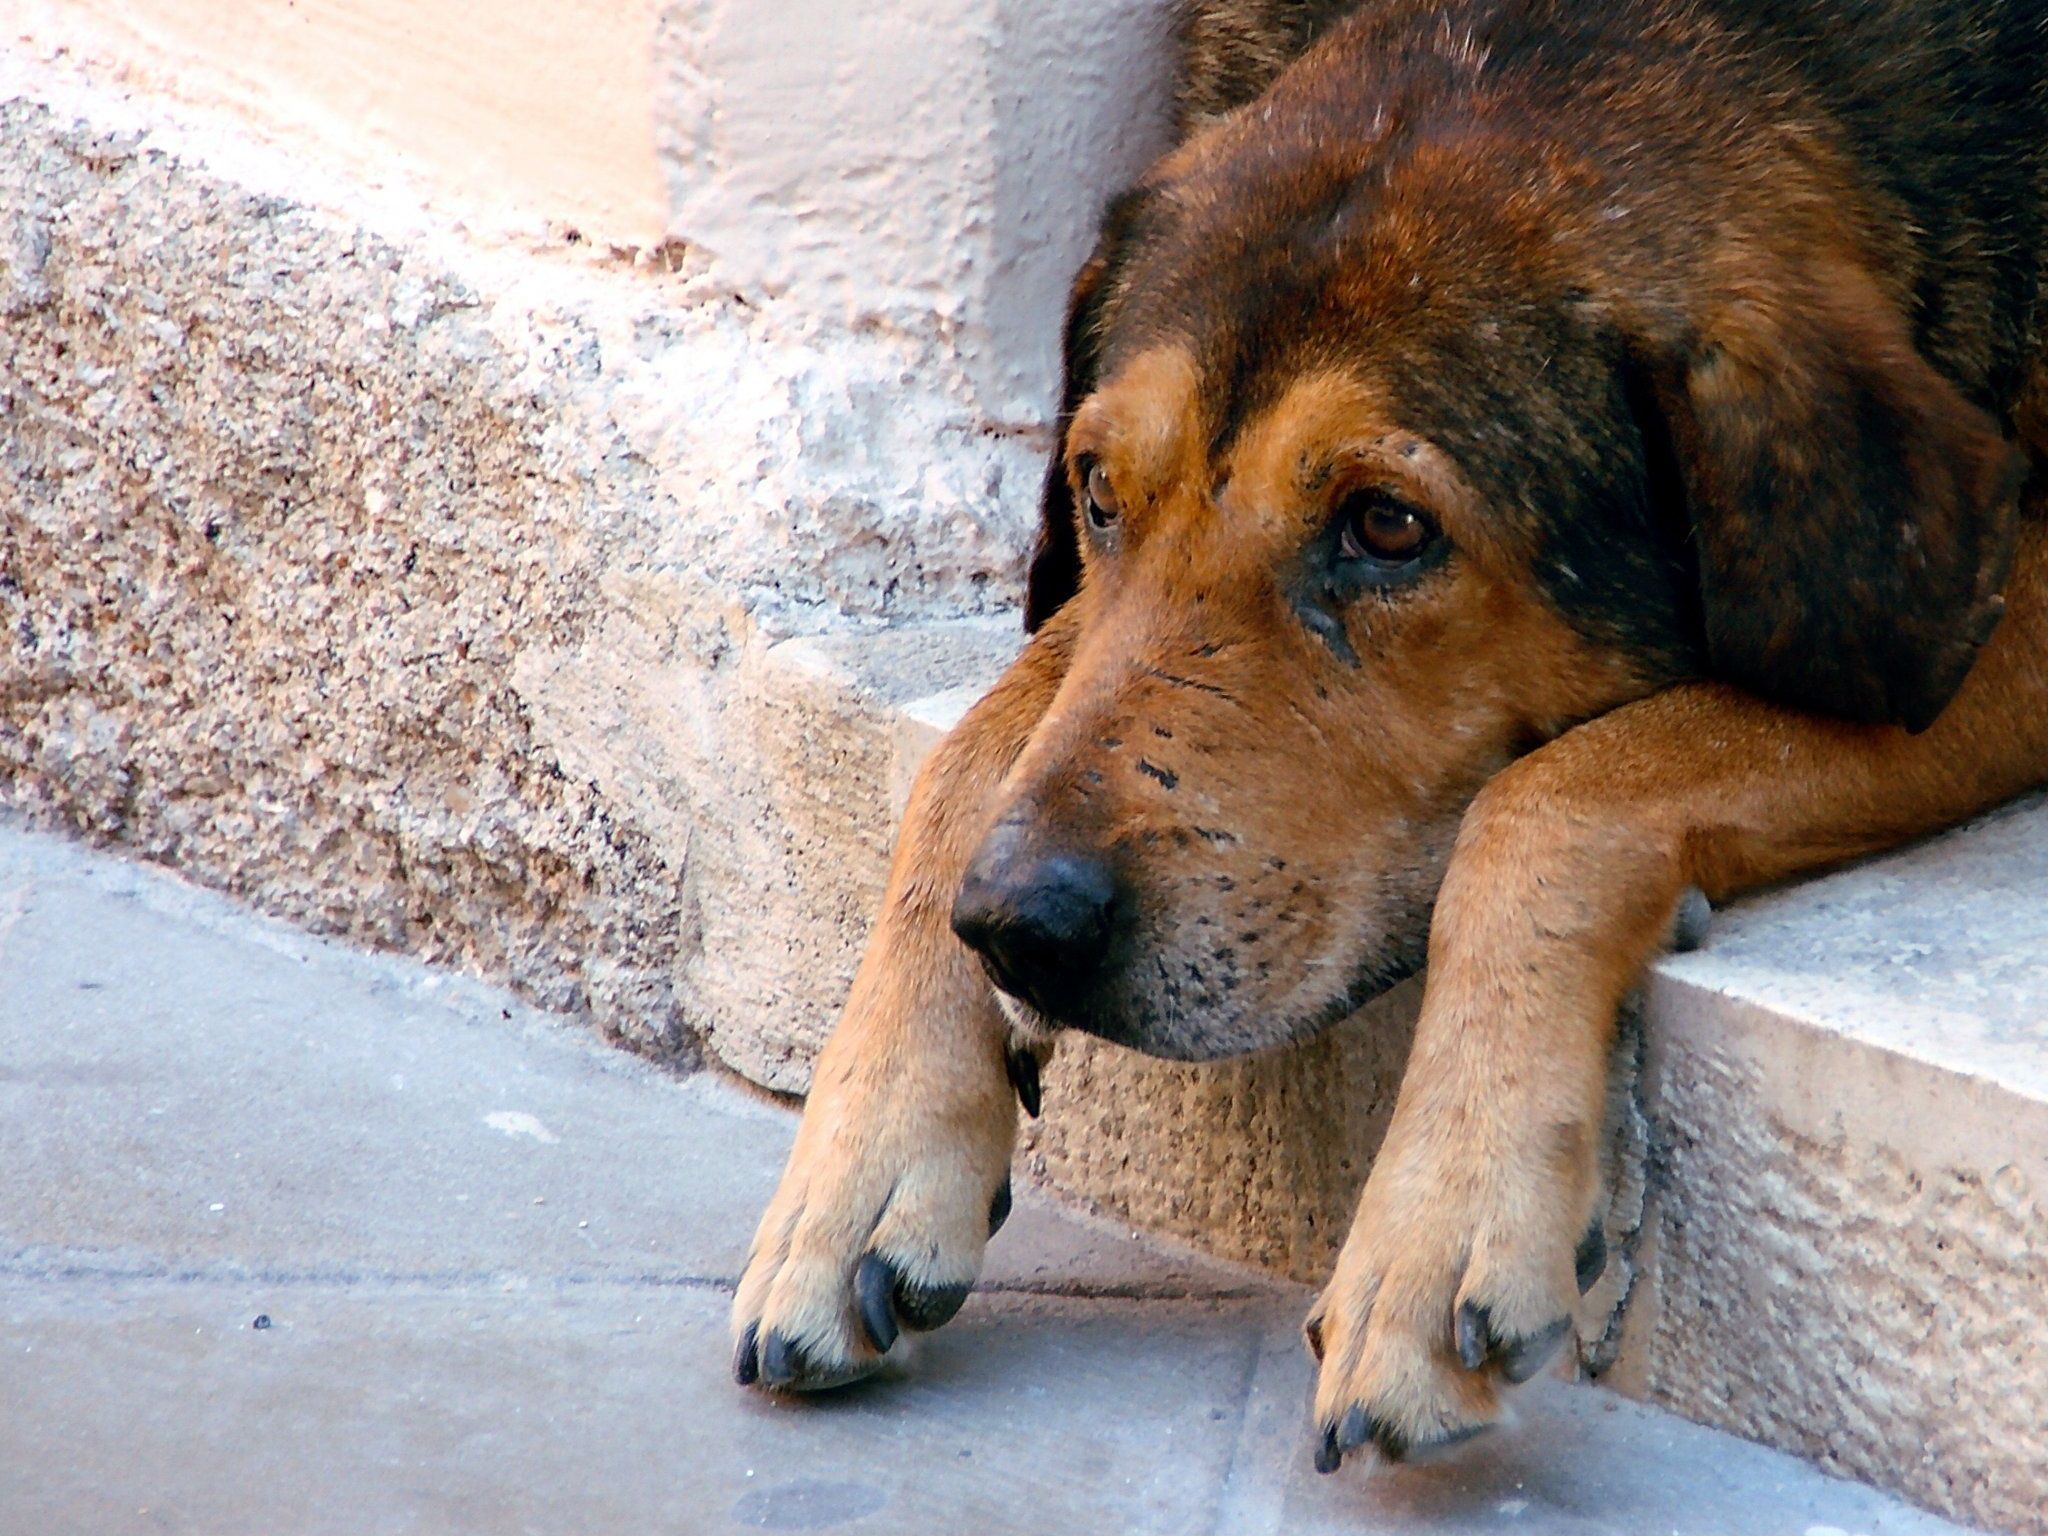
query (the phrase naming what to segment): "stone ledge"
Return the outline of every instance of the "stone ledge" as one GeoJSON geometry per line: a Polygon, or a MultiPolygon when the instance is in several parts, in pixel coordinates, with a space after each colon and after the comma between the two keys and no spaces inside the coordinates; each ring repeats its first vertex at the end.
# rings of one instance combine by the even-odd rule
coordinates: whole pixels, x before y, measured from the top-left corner
{"type": "MultiPolygon", "coordinates": [[[[0,54],[0,805],[167,862],[296,921],[486,974],[649,1053],[688,1055],[703,1036],[735,1037],[763,1017],[801,1044],[828,1024],[869,907],[856,875],[821,896],[789,834],[812,776],[788,772],[805,701],[756,682],[780,642],[1009,608],[1042,462],[1029,440],[992,432],[900,336],[834,331],[776,301],[740,302],[716,272],[652,270],[485,246],[405,220],[365,189],[308,172],[284,152],[12,54],[0,54]]],[[[886,775],[870,808],[846,807],[846,836],[887,837],[886,775]]],[[[746,1063],[762,1080],[787,1085],[766,1056],[746,1063]]]]}
{"type": "Polygon", "coordinates": [[[2048,1532],[2048,1336],[2041,1327],[2041,1298],[2048,1293],[2048,801],[2036,796],[1917,846],[1722,911],[1704,948],[1660,963],[1650,983],[1644,1097],[1652,1123],[1651,1196],[1639,1258],[1643,1280],[1612,1381],[1625,1390],[1971,1521],[2011,1532],[2048,1532]]]}

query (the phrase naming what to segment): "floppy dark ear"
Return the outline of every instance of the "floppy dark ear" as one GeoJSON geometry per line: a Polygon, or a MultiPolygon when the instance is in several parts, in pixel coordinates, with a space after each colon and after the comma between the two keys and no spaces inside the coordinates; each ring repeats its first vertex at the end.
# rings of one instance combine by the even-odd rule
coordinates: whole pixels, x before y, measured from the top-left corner
{"type": "Polygon", "coordinates": [[[1033,633],[1078,590],[1081,568],[1075,505],[1065,469],[1066,437],[1074,412],[1097,384],[1104,319],[1116,295],[1120,267],[1146,193],[1137,189],[1123,194],[1109,204],[1096,248],[1075,279],[1069,300],[1062,349],[1063,373],[1056,440],[1045,479],[1041,502],[1041,523],[1028,568],[1025,610],[1026,633],[1033,633]]]}
{"type": "Polygon", "coordinates": [[[1789,297],[1748,295],[1708,315],[1683,350],[1670,413],[1672,436],[1696,542],[1709,672],[1774,701],[1858,721],[1926,729],[1955,694],[2000,616],[2026,462],[1989,414],[1973,405],[1920,354],[1899,311],[1861,271],[1832,268],[1789,297]]]}

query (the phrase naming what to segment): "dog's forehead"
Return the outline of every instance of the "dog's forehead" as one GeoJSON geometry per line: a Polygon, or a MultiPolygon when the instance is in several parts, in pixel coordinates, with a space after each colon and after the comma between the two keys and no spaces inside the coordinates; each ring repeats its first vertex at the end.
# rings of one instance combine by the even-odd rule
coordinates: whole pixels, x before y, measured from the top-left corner
{"type": "Polygon", "coordinates": [[[1109,454],[1150,480],[1189,469],[1200,411],[1201,384],[1198,360],[1186,346],[1170,340],[1138,349],[1121,358],[1077,412],[1068,437],[1070,453],[1109,454]]]}
{"type": "Polygon", "coordinates": [[[1220,443],[1204,401],[1209,394],[1196,357],[1183,347],[1167,344],[1140,351],[1106,379],[1078,413],[1070,438],[1073,452],[1110,457],[1117,470],[1154,494],[1173,488],[1190,488],[1240,517],[1268,510],[1288,524],[1298,492],[1310,495],[1344,464],[1398,463],[1402,476],[1442,488],[1456,483],[1455,469],[1435,446],[1401,424],[1385,390],[1366,373],[1338,369],[1304,372],[1290,379],[1220,443]]]}
{"type": "Polygon", "coordinates": [[[1539,371],[1553,351],[1554,284],[1528,270],[1515,233],[1478,197],[1427,206],[1383,188],[1361,188],[1334,173],[1313,185],[1231,198],[1168,192],[1133,240],[1101,333],[1105,383],[1150,354],[1168,349],[1184,360],[1181,388],[1193,387],[1184,417],[1202,422],[1212,458],[1224,456],[1239,435],[1307,381],[1343,377],[1396,394],[1408,379],[1428,380],[1434,393],[1453,387],[1469,400],[1492,394],[1508,375],[1539,371]]]}

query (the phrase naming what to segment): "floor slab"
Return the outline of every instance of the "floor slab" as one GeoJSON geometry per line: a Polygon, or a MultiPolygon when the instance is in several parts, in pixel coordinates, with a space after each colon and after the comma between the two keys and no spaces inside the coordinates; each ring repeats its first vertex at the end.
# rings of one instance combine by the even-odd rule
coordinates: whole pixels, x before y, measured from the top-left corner
{"type": "Polygon", "coordinates": [[[165,1532],[229,1536],[840,1530],[868,1533],[1483,1533],[1727,1536],[1936,1536],[1958,1528],[1795,1461],[1592,1389],[1544,1381],[1523,1396],[1519,1422],[1445,1465],[1313,1475],[1306,1419],[1311,1372],[1296,1331],[1307,1293],[1027,1197],[990,1253],[989,1283],[954,1322],[872,1384],[794,1403],[737,1390],[727,1378],[729,1287],[794,1125],[792,1115],[713,1077],[668,1078],[484,987],[296,934],[151,870],[0,825],[0,1350],[0,1536],[165,1532]]]}

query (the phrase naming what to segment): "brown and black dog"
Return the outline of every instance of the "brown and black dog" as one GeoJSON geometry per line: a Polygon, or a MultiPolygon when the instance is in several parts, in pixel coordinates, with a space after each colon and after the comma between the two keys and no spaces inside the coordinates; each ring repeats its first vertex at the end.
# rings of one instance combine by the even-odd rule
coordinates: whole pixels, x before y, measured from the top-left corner
{"type": "Polygon", "coordinates": [[[2048,4],[2023,0],[1209,0],[1184,12],[1186,135],[1111,211],[1067,320],[1065,395],[1020,660],[931,757],[912,796],[884,907],[736,1298],[737,1377],[788,1390],[828,1386],[872,1370],[903,1328],[935,1327],[961,1304],[1006,1196],[1019,1095],[1035,1111],[1038,1061],[1060,1027],[1180,1059],[1249,1051],[1314,1032],[1428,961],[1422,1016],[1398,1107],[1333,1275],[1309,1318],[1322,1468],[1369,1441],[1393,1457],[1473,1434],[1558,1342],[1593,1251],[1597,1138],[1614,1017],[1693,884],[1717,898],[1942,827],[2048,778],[2048,528],[2020,494],[2048,433],[2039,294],[2048,242],[2048,4]]]}

